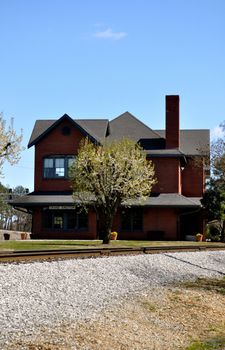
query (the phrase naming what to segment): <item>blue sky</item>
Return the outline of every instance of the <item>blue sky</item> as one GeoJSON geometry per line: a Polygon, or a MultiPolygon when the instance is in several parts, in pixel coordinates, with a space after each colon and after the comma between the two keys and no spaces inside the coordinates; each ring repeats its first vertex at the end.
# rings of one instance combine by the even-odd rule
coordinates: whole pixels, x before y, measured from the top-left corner
{"type": "MultiPolygon", "coordinates": [[[[179,94],[181,105],[181,128],[204,128],[215,129],[225,118],[225,0],[219,0],[107,0],[0,0],[0,42],[1,46],[0,63],[0,111],[3,111],[5,120],[14,117],[14,125],[17,130],[23,129],[23,145],[27,145],[34,123],[36,119],[56,119],[65,113],[69,114],[72,118],[106,118],[111,119],[128,110],[152,128],[164,128],[165,118],[165,107],[164,103],[166,94],[179,94]]],[[[4,166],[5,177],[0,181],[13,187],[20,184],[33,190],[33,149],[24,150],[20,163],[15,166],[4,166]]]]}

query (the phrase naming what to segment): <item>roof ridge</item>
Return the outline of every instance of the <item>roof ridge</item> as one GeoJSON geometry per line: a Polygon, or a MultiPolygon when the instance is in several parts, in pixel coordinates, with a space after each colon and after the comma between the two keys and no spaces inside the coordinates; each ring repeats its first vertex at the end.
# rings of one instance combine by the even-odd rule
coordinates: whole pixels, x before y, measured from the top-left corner
{"type": "Polygon", "coordinates": [[[59,119],[36,119],[35,122],[41,122],[44,121],[42,122],[50,121],[54,122],[58,120],[59,119]]]}
{"type": "Polygon", "coordinates": [[[91,119],[93,118],[85,119],[87,118],[83,119],[84,118],[80,119],[73,119],[76,121],[109,121],[109,119],[97,118],[95,118],[91,119]]]}
{"type": "MultiPolygon", "coordinates": [[[[202,128],[204,129],[180,129],[180,131],[208,131],[211,129],[202,128]]],[[[165,129],[154,129],[160,132],[165,131],[167,130],[165,129]]]]}
{"type": "Polygon", "coordinates": [[[140,124],[147,128],[148,129],[160,138],[163,138],[160,135],[147,125],[144,123],[139,119],[131,113],[128,111],[127,111],[123,113],[110,121],[110,124],[113,120],[114,121],[117,119],[121,118],[123,115],[128,114],[140,124]]]}

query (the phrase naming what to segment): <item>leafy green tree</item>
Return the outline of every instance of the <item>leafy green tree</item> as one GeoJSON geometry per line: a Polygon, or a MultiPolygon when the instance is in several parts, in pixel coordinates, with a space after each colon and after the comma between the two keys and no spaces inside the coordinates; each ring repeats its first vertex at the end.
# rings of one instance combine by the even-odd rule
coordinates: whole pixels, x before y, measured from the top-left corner
{"type": "Polygon", "coordinates": [[[221,241],[224,242],[225,240],[225,182],[220,179],[218,179],[212,178],[207,186],[207,188],[204,194],[202,201],[202,203],[207,213],[207,216],[209,221],[213,220],[217,220],[221,222],[221,241]]]}
{"type": "Polygon", "coordinates": [[[8,194],[8,188],[2,184],[0,182],[0,228],[6,228],[7,224],[7,219],[8,215],[7,214],[10,209],[9,205],[7,204],[8,194]]]}
{"type": "Polygon", "coordinates": [[[28,192],[29,190],[21,185],[19,185],[15,187],[12,192],[14,196],[22,196],[27,194],[27,190],[28,192]]]}
{"type": "Polygon", "coordinates": [[[8,202],[11,196],[13,198],[24,195],[27,193],[27,189],[22,186],[16,186],[15,188],[11,189],[10,188],[0,183],[0,228],[3,229],[19,231],[31,231],[31,215],[28,213],[20,211],[15,209],[10,205],[9,206],[8,202]]]}
{"type": "MultiPolygon", "coordinates": [[[[32,219],[32,218],[31,214],[21,210],[13,209],[14,211],[14,216],[13,225],[12,225],[15,230],[20,231],[31,231],[32,219]]],[[[27,194],[28,189],[20,185],[19,185],[12,189],[12,197],[15,198],[21,196],[23,196],[27,194]]]]}
{"type": "MultiPolygon", "coordinates": [[[[206,187],[206,190],[202,199],[202,203],[206,211],[207,215],[209,221],[213,220],[217,220],[221,222],[221,241],[225,241],[225,137],[220,137],[213,141],[211,145],[211,155],[210,159],[211,169],[211,177],[206,187]]],[[[225,133],[225,122],[221,126],[225,133]]]]}
{"type": "Polygon", "coordinates": [[[95,208],[103,237],[103,243],[109,243],[113,219],[121,203],[135,198],[141,200],[145,199],[150,195],[152,187],[156,182],[154,175],[154,168],[151,161],[146,160],[146,155],[139,145],[130,140],[126,139],[101,146],[95,145],[86,139],[82,143],[75,161],[71,167],[70,174],[74,197],[75,201],[80,200],[80,206],[85,207],[91,203],[95,208]]]}

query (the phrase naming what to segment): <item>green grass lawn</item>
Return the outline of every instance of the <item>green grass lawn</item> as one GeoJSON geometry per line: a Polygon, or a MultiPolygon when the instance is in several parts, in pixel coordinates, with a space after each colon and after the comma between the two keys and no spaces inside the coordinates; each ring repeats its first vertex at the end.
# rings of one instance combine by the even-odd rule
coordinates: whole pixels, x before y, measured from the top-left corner
{"type": "Polygon", "coordinates": [[[199,341],[194,343],[187,348],[185,349],[188,350],[218,350],[225,349],[225,338],[224,336],[220,336],[220,337],[209,339],[211,340],[203,341],[199,341]]]}
{"type": "Polygon", "coordinates": [[[197,289],[202,289],[207,291],[211,291],[225,295],[225,277],[221,279],[215,278],[198,278],[198,279],[194,281],[190,281],[184,282],[181,284],[183,287],[197,289]]]}
{"type": "Polygon", "coordinates": [[[98,240],[87,241],[85,240],[38,240],[32,241],[28,240],[18,241],[7,241],[0,241],[0,251],[9,250],[17,250],[15,251],[24,250],[45,250],[78,249],[88,249],[110,247],[140,247],[163,246],[176,246],[180,245],[185,246],[195,245],[202,246],[212,245],[218,246],[225,247],[224,243],[199,242],[179,241],[118,241],[111,241],[109,245],[102,244],[102,241],[98,240]]]}

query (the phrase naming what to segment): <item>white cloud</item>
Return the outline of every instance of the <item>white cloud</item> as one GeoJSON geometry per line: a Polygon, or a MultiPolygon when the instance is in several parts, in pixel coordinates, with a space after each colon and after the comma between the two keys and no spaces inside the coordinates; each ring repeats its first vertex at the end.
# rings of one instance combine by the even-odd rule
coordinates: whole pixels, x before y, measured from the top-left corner
{"type": "Polygon", "coordinates": [[[219,138],[224,137],[224,133],[222,128],[219,126],[214,127],[212,130],[211,128],[210,135],[212,139],[216,139],[219,138]]]}
{"type": "Polygon", "coordinates": [[[114,31],[110,28],[108,28],[105,30],[96,32],[95,34],[94,32],[94,37],[102,39],[109,39],[116,40],[120,40],[127,36],[127,33],[123,32],[112,32],[114,31]]]}

